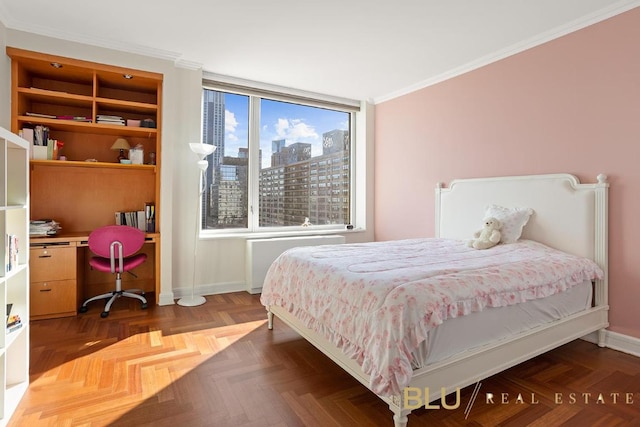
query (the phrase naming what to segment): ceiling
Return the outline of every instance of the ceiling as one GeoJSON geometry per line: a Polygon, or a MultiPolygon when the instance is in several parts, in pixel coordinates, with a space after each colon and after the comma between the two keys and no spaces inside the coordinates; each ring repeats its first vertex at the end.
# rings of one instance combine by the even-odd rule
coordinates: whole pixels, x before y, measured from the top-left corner
{"type": "Polygon", "coordinates": [[[381,102],[479,67],[636,7],[640,6],[640,0],[360,0],[178,0],[112,0],[101,2],[82,0],[0,0],[0,20],[7,28],[172,60],[179,66],[197,68],[219,75],[345,98],[381,102]]]}

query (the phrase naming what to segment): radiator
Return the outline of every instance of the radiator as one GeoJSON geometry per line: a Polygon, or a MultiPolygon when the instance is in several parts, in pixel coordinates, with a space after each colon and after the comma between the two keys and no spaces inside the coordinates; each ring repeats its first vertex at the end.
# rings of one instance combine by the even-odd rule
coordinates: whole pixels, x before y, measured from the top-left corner
{"type": "Polygon", "coordinates": [[[311,246],[327,244],[341,244],[345,243],[345,237],[341,235],[332,235],[328,236],[289,237],[285,238],[253,239],[246,240],[246,271],[247,291],[251,293],[260,293],[268,269],[274,260],[282,253],[286,250],[294,247],[305,246],[311,246]]]}

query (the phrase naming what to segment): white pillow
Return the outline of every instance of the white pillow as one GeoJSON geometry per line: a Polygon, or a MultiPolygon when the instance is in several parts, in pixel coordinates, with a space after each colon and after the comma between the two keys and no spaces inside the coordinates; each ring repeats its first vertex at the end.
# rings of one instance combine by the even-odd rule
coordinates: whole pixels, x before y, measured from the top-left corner
{"type": "Polygon", "coordinates": [[[486,207],[485,218],[489,217],[493,217],[502,222],[502,228],[500,229],[501,235],[501,243],[513,243],[520,239],[523,229],[534,211],[532,209],[519,207],[511,208],[495,205],[490,205],[486,207]]]}

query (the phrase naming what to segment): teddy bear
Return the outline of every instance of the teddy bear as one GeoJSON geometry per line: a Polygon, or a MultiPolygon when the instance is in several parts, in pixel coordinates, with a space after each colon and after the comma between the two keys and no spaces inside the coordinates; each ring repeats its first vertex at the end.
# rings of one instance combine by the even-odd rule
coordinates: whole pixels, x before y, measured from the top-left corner
{"type": "Polygon", "coordinates": [[[489,217],[484,220],[483,228],[474,233],[475,239],[469,241],[467,246],[477,249],[488,249],[498,244],[501,239],[501,234],[500,230],[502,226],[501,222],[497,219],[493,217],[489,217]]]}

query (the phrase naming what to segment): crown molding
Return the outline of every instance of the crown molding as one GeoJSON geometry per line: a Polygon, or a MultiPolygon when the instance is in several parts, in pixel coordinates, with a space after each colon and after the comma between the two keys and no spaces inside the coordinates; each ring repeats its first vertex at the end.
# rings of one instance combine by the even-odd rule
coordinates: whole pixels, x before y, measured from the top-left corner
{"type": "Polygon", "coordinates": [[[198,62],[193,61],[189,61],[181,59],[177,59],[175,62],[176,67],[178,67],[190,70],[199,70],[203,68],[203,64],[198,62]]]}
{"type": "Polygon", "coordinates": [[[500,60],[540,45],[592,25],[640,6],[640,0],[622,0],[596,12],[584,16],[578,19],[543,33],[538,34],[530,38],[475,60],[431,78],[427,79],[394,92],[378,97],[373,100],[375,105],[422,89],[461,75],[500,60]]]}
{"type": "MultiPolygon", "coordinates": [[[[173,62],[175,64],[187,62],[180,60],[181,54],[176,52],[166,50],[158,49],[126,42],[119,42],[111,39],[92,37],[61,31],[54,30],[28,22],[13,19],[7,11],[5,6],[0,2],[0,20],[5,26],[8,29],[30,33],[38,35],[82,44],[125,52],[173,62]]],[[[190,66],[195,68],[195,65],[190,66]]]]}

